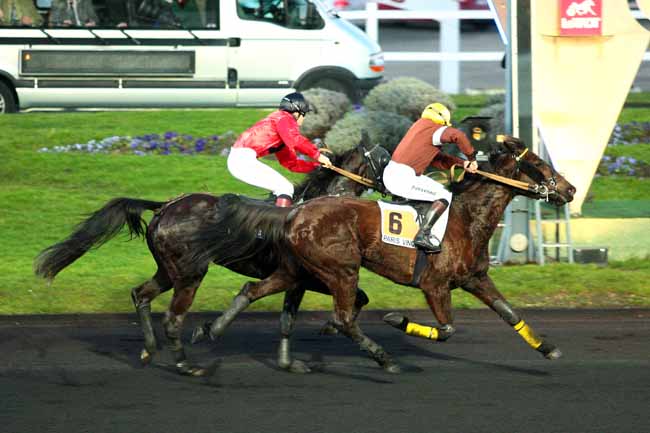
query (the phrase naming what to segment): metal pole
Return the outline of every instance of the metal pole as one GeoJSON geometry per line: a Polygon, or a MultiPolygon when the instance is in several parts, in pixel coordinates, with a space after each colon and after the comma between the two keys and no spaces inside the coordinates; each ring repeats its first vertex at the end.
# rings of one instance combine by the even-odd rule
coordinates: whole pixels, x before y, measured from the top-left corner
{"type": "Polygon", "coordinates": [[[367,14],[366,21],[366,32],[370,39],[378,43],[378,19],[377,14],[378,6],[375,1],[370,1],[366,3],[366,10],[367,14]]]}
{"type": "MultiPolygon", "coordinates": [[[[532,142],[532,90],[530,17],[530,0],[508,0],[507,8],[508,12],[507,21],[508,33],[506,107],[506,130],[514,136],[520,137],[529,147],[532,142]]],[[[500,259],[503,262],[525,263],[531,260],[530,248],[529,205],[528,201],[525,197],[516,196],[511,203],[509,219],[506,215],[506,221],[510,220],[510,226],[504,231],[504,235],[510,236],[499,243],[506,246],[500,259]]]]}
{"type": "MultiPolygon", "coordinates": [[[[457,54],[460,50],[460,19],[447,19],[440,22],[440,51],[443,53],[457,54]]],[[[439,87],[444,93],[456,94],[460,93],[460,68],[458,60],[449,60],[445,59],[440,62],[440,76],[439,87]]],[[[457,10],[459,5],[454,3],[457,10]]]]}

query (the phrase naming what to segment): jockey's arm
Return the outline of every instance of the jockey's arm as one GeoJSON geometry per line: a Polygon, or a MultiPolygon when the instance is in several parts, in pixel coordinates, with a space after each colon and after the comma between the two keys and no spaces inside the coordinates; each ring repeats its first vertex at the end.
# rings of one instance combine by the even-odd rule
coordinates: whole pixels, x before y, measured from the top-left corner
{"type": "Polygon", "coordinates": [[[304,154],[317,161],[319,159],[320,153],[317,147],[308,139],[302,135],[301,135],[298,124],[292,118],[284,118],[279,121],[277,125],[277,131],[280,137],[287,147],[291,148],[295,154],[296,151],[304,154]]]}
{"type": "Polygon", "coordinates": [[[443,142],[456,144],[460,151],[467,157],[467,161],[460,160],[460,165],[469,172],[474,173],[477,171],[478,167],[476,160],[476,152],[466,135],[458,129],[449,127],[442,133],[441,141],[443,142]]]}
{"type": "Polygon", "coordinates": [[[441,137],[441,141],[444,143],[454,143],[459,149],[467,158],[470,161],[474,161],[475,159],[476,152],[466,135],[461,131],[455,128],[450,127],[446,128],[441,137]]]}
{"type": "Polygon", "coordinates": [[[459,167],[463,167],[464,162],[466,161],[458,157],[443,153],[439,153],[434,159],[431,164],[432,167],[442,170],[446,170],[450,169],[454,165],[459,167]]]}
{"type": "Polygon", "coordinates": [[[306,173],[310,172],[320,165],[316,162],[307,161],[299,159],[296,154],[292,149],[285,145],[280,150],[275,153],[275,155],[281,165],[293,172],[306,173]]]}

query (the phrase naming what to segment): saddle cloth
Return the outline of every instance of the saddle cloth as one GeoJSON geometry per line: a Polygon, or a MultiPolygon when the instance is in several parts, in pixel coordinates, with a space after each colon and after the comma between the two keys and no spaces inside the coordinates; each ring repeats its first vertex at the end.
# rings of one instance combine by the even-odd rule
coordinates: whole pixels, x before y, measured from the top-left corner
{"type": "Polygon", "coordinates": [[[403,205],[385,202],[381,200],[377,201],[381,216],[381,237],[383,242],[394,245],[410,248],[415,248],[413,240],[419,229],[421,217],[416,209],[411,204],[403,205]]]}

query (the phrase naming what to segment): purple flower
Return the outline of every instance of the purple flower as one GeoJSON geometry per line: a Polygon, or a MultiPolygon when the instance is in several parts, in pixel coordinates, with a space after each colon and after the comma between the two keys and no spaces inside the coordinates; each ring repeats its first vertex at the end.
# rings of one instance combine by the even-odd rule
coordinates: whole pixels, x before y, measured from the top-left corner
{"type": "Polygon", "coordinates": [[[174,138],[178,136],[178,133],[173,131],[167,131],[169,132],[165,132],[164,137],[167,140],[174,138]]]}
{"type": "Polygon", "coordinates": [[[218,136],[220,135],[214,135],[210,136],[210,139],[214,141],[218,141],[220,137],[218,136]]]}

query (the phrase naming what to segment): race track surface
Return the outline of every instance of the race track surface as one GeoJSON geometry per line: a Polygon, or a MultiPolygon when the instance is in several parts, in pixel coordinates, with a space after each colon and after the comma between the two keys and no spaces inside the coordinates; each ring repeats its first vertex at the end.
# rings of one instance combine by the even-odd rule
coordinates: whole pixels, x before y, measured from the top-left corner
{"type": "MultiPolygon", "coordinates": [[[[444,344],[408,337],[380,321],[384,312],[372,311],[362,313],[362,329],[396,357],[404,370],[399,376],[385,373],[350,341],[340,336],[318,336],[318,330],[326,317],[325,313],[301,313],[293,343],[296,357],[309,362],[314,371],[306,376],[279,371],[275,364],[278,336],[277,313],[243,314],[219,342],[188,347],[188,354],[199,364],[212,367],[213,375],[203,378],[181,377],[174,372],[168,352],[161,350],[156,365],[144,368],[138,363],[142,340],[134,316],[76,316],[0,317],[0,431],[4,433],[25,432],[138,432],[247,432],[309,433],[326,432],[501,432],[623,432],[650,432],[650,310],[522,310],[522,315],[533,328],[563,350],[564,358],[550,362],[528,347],[513,330],[488,309],[456,312],[457,334],[444,344]]],[[[208,316],[191,314],[184,330],[187,340],[194,325],[203,322],[208,316]]],[[[431,315],[412,311],[410,317],[426,324],[431,315]]],[[[157,332],[161,333],[158,315],[157,332]]]]}

